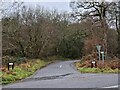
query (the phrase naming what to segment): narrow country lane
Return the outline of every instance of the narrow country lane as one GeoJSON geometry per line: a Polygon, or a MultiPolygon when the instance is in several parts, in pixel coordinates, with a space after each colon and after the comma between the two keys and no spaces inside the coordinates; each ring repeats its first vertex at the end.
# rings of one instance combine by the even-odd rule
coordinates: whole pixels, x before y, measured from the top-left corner
{"type": "Polygon", "coordinates": [[[85,74],[81,73],[75,69],[74,64],[73,66],[73,62],[75,62],[75,60],[73,61],[64,61],[51,64],[48,66],[38,71],[37,72],[37,73],[30,77],[19,82],[7,85],[2,88],[98,88],[109,87],[118,85],[118,74],[85,74]]]}

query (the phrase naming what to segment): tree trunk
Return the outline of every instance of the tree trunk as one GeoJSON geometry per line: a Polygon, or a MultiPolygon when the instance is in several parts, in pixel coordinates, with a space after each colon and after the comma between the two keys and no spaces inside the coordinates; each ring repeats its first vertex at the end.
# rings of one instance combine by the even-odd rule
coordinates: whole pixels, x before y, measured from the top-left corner
{"type": "Polygon", "coordinates": [[[103,36],[104,34],[103,41],[103,49],[105,53],[105,59],[109,58],[108,57],[108,55],[107,50],[108,52],[107,48],[108,49],[107,45],[107,41],[108,39],[107,38],[108,26],[106,22],[105,18],[102,18],[101,20],[101,24],[104,30],[103,31],[103,36]]]}

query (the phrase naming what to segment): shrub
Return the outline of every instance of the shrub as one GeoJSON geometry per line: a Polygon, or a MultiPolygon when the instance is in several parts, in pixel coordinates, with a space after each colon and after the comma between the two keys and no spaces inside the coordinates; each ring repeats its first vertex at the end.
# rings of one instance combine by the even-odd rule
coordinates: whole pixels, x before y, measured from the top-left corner
{"type": "Polygon", "coordinates": [[[59,55],[64,57],[67,58],[72,58],[73,59],[81,57],[82,55],[83,45],[84,47],[83,38],[85,36],[82,36],[86,34],[82,34],[84,33],[78,30],[76,31],[78,32],[74,32],[71,34],[65,35],[67,36],[63,38],[59,45],[58,50],[59,55]]]}

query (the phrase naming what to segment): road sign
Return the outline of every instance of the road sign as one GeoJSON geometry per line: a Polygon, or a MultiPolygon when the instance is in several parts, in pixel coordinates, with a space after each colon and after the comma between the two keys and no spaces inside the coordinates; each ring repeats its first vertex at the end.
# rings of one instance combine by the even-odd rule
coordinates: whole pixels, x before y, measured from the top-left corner
{"type": "Polygon", "coordinates": [[[98,52],[100,52],[101,46],[99,45],[95,46],[97,47],[98,52]]]}

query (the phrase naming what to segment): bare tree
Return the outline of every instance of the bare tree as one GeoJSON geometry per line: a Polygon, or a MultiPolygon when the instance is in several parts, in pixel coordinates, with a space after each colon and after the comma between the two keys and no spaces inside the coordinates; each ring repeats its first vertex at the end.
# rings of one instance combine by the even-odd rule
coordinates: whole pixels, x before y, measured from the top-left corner
{"type": "Polygon", "coordinates": [[[107,48],[108,50],[107,44],[108,38],[107,40],[107,35],[109,27],[107,26],[109,26],[108,23],[108,16],[110,15],[109,12],[109,7],[113,7],[113,4],[115,3],[111,2],[101,1],[102,2],[97,2],[93,0],[93,1],[88,2],[74,1],[70,3],[70,7],[73,9],[73,12],[72,16],[76,18],[76,19],[80,21],[87,18],[88,17],[92,17],[94,19],[94,23],[95,25],[97,21],[98,22],[101,24],[99,26],[103,28],[103,36],[104,34],[103,42],[104,40],[103,46],[106,53],[106,57],[107,55],[107,48]]]}

